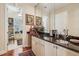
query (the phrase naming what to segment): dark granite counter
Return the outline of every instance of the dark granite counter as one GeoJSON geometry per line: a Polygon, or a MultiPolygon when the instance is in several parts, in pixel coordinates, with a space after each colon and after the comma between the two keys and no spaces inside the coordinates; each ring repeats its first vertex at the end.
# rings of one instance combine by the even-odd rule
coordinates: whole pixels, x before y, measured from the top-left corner
{"type": "MultiPolygon", "coordinates": [[[[74,44],[68,41],[66,41],[68,43],[61,43],[60,40],[64,41],[65,40],[59,39],[54,39],[53,36],[51,36],[44,34],[40,33],[41,36],[40,37],[36,36],[34,37],[40,38],[42,40],[49,42],[53,44],[56,44],[57,45],[65,48],[76,52],[79,53],[79,45],[78,44],[74,44]]],[[[29,34],[29,33],[28,32],[28,34],[29,34]]]]}

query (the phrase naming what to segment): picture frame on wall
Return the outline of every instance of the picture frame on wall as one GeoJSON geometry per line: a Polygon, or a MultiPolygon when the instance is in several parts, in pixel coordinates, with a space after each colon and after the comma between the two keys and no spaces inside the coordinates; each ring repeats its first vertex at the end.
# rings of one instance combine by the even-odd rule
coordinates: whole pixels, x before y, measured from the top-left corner
{"type": "Polygon", "coordinates": [[[34,16],[32,15],[27,14],[25,15],[26,21],[26,25],[34,25],[34,16]]]}
{"type": "Polygon", "coordinates": [[[41,26],[42,24],[42,17],[36,16],[36,24],[37,26],[41,26]]]}

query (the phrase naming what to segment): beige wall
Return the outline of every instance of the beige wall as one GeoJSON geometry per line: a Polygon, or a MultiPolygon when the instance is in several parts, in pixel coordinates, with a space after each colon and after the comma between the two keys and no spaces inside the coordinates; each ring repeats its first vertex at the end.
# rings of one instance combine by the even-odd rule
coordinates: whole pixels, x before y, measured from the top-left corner
{"type": "Polygon", "coordinates": [[[5,42],[5,31],[4,33],[5,27],[4,29],[5,21],[4,23],[5,15],[5,8],[4,4],[0,4],[0,54],[2,54],[6,51],[3,51],[7,48],[4,47],[6,47],[5,42]]]}
{"type": "Polygon", "coordinates": [[[69,33],[70,35],[79,36],[79,4],[74,4],[76,5],[71,5],[69,9],[68,7],[68,25],[69,33]]]}

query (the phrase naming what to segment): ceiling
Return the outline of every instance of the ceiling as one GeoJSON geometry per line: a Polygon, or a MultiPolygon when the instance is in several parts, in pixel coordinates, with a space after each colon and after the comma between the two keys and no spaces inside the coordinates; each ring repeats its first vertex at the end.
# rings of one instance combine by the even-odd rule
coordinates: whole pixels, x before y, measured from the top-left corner
{"type": "Polygon", "coordinates": [[[69,5],[71,3],[30,3],[30,5],[38,7],[41,11],[42,8],[42,11],[48,14],[50,12],[58,9],[69,5]]]}
{"type": "Polygon", "coordinates": [[[69,5],[71,3],[26,3],[23,5],[31,5],[33,7],[37,6],[35,7],[37,7],[45,13],[48,13],[46,14],[50,13],[50,12],[55,10],[69,5]]]}
{"type": "Polygon", "coordinates": [[[69,5],[71,3],[29,3],[30,5],[34,6],[38,5],[36,6],[42,7],[54,7],[55,4],[56,9],[62,7],[69,5]],[[39,6],[39,5],[40,5],[41,6],[39,6]]]}
{"type": "Polygon", "coordinates": [[[50,13],[48,12],[55,10],[53,9],[58,9],[69,5],[71,3],[23,3],[20,5],[25,5],[23,6],[28,5],[29,5],[33,7],[35,7],[35,6],[39,8],[40,10],[43,9],[41,10],[47,13],[50,13]]]}
{"type": "Polygon", "coordinates": [[[43,11],[48,13],[55,10],[69,5],[68,3],[54,3],[56,4],[52,3],[41,3],[43,4],[39,4],[38,6],[40,9],[41,7],[43,11]]]}

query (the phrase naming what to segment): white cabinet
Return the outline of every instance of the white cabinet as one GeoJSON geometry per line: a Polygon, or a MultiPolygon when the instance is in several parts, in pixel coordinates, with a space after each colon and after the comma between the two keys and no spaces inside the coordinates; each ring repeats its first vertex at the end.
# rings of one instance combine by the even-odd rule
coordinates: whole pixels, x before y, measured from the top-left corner
{"type": "Polygon", "coordinates": [[[45,55],[48,56],[56,56],[56,45],[53,44],[49,42],[45,42],[45,55]]]}
{"type": "Polygon", "coordinates": [[[44,54],[45,49],[44,48],[44,44],[43,44],[40,42],[38,42],[37,45],[37,55],[39,56],[43,56],[44,54]]]}
{"type": "Polygon", "coordinates": [[[33,51],[35,55],[39,56],[43,56],[45,54],[44,50],[45,51],[44,41],[38,38],[34,37],[32,37],[32,51],[33,51]]]}
{"type": "Polygon", "coordinates": [[[40,39],[35,37],[32,37],[32,50],[36,56],[79,56],[79,53],[73,51],[60,46],[54,44],[40,39]]]}
{"type": "Polygon", "coordinates": [[[37,53],[36,52],[36,40],[35,42],[36,38],[34,37],[32,37],[32,50],[36,56],[37,53]]]}
{"type": "Polygon", "coordinates": [[[67,53],[66,56],[79,56],[79,53],[72,51],[67,49],[67,53]]]}
{"type": "Polygon", "coordinates": [[[32,50],[36,56],[37,55],[39,54],[38,48],[39,50],[38,43],[38,39],[36,37],[32,37],[32,50]]]}
{"type": "Polygon", "coordinates": [[[40,56],[45,56],[43,55],[48,56],[56,56],[56,45],[55,45],[51,43],[40,39],[35,37],[32,37],[32,51],[33,51],[35,55],[40,56]]]}
{"type": "Polygon", "coordinates": [[[63,47],[57,46],[57,56],[79,56],[79,53],[73,51],[65,48],[63,47]]]}
{"type": "Polygon", "coordinates": [[[67,49],[59,46],[57,46],[57,56],[66,56],[67,55],[67,51],[66,53],[67,49]]]}
{"type": "Polygon", "coordinates": [[[39,56],[44,56],[45,54],[45,41],[38,38],[38,45],[37,45],[39,53],[39,56]]]}

